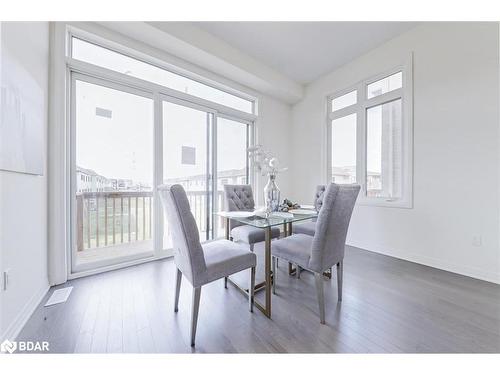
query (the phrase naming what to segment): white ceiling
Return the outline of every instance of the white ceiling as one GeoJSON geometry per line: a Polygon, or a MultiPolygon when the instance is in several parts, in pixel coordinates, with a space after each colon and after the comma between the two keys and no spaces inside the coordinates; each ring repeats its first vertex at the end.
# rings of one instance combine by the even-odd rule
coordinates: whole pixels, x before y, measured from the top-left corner
{"type": "Polygon", "coordinates": [[[402,33],[419,24],[415,22],[192,22],[191,24],[200,28],[225,42],[235,48],[301,84],[307,84],[402,33]]]}

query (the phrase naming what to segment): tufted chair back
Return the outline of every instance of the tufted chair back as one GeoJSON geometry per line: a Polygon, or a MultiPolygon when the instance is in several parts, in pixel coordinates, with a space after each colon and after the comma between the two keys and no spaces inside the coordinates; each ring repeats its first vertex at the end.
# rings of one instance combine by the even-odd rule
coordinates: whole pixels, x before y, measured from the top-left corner
{"type": "Polygon", "coordinates": [[[339,185],[331,182],[327,187],[323,197],[323,204],[316,223],[316,229],[311,248],[311,256],[309,262],[309,268],[314,271],[321,272],[339,262],[344,258],[345,242],[350,221],[353,209],[361,186],[356,184],[339,185]]]}
{"type": "Polygon", "coordinates": [[[174,260],[177,267],[188,280],[194,285],[198,285],[206,270],[206,266],[203,249],[200,243],[198,228],[190,208],[189,202],[184,188],[180,185],[176,184],[171,186],[162,185],[158,189],[165,216],[171,231],[174,256],[174,260]]]}
{"type": "MultiPolygon", "coordinates": [[[[225,209],[228,211],[253,211],[255,208],[255,202],[253,196],[253,191],[251,185],[224,185],[224,189],[225,209]]],[[[234,220],[231,220],[230,225],[230,229],[231,229],[242,224],[234,220]]]]}
{"type": "Polygon", "coordinates": [[[322,206],[323,202],[323,196],[326,189],[326,185],[319,185],[316,187],[316,191],[314,197],[313,204],[317,212],[318,211],[319,212],[322,206]]]}

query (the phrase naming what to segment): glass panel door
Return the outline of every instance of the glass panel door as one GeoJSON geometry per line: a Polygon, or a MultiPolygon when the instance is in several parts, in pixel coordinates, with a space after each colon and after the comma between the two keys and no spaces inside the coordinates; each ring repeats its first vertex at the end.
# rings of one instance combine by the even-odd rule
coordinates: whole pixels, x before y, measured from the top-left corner
{"type": "MultiPolygon", "coordinates": [[[[212,221],[212,144],[213,114],[207,111],[180,101],[164,101],[162,105],[163,129],[163,183],[168,185],[179,184],[183,186],[187,194],[191,209],[196,221],[199,231],[200,238],[202,242],[213,238],[212,221]]],[[[164,222],[163,248],[167,249],[172,247],[168,223],[164,222]]]]}
{"type": "Polygon", "coordinates": [[[154,168],[153,153],[154,104],[152,99],[122,87],[81,75],[74,75],[72,88],[73,162],[72,190],[75,194],[73,204],[74,232],[73,239],[74,247],[72,263],[74,272],[96,268],[153,255],[154,250],[153,239],[153,172],[154,168]]]}
{"type": "MultiPolygon", "coordinates": [[[[224,197],[224,185],[229,184],[233,185],[249,183],[248,162],[248,155],[247,150],[249,143],[250,128],[249,124],[235,120],[218,116],[217,121],[217,150],[216,154],[217,158],[217,172],[216,195],[215,206],[217,211],[225,210],[224,197]]],[[[224,220],[220,217],[214,217],[216,236],[219,237],[224,234],[224,220]]]]}

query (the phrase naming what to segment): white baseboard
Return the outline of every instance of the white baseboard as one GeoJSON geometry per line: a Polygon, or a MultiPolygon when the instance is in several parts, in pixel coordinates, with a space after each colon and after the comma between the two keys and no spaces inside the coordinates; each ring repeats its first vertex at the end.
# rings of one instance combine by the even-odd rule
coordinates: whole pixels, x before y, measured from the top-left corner
{"type": "Polygon", "coordinates": [[[359,248],[368,251],[378,253],[397,258],[443,270],[497,284],[500,284],[500,275],[493,272],[489,272],[478,268],[450,263],[441,259],[425,256],[395,249],[391,249],[380,246],[375,246],[362,243],[363,242],[350,241],[347,245],[359,248]]]}
{"type": "Polygon", "coordinates": [[[21,310],[17,316],[14,320],[9,326],[1,337],[0,342],[2,342],[7,339],[12,341],[16,339],[22,329],[33,313],[45,296],[49,290],[50,286],[48,284],[41,287],[30,299],[21,310]]]}

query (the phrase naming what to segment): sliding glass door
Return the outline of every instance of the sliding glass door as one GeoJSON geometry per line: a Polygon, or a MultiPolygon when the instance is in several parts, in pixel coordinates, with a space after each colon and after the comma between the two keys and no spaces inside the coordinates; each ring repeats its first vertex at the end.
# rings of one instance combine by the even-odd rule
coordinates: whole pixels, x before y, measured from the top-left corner
{"type": "Polygon", "coordinates": [[[87,270],[125,261],[152,256],[154,251],[153,238],[153,209],[154,205],[153,192],[153,184],[154,156],[153,152],[154,110],[154,101],[147,94],[76,73],[73,77],[72,116],[74,144],[73,150],[73,189],[75,198],[73,202],[74,232],[74,244],[72,262],[73,270],[87,270]]]}
{"type": "MultiPolygon", "coordinates": [[[[250,125],[246,123],[228,117],[218,116],[217,119],[216,140],[216,158],[217,172],[215,204],[218,211],[225,210],[224,191],[224,185],[229,184],[233,185],[249,183],[249,160],[247,151],[250,141],[250,125]]],[[[224,219],[219,217],[214,217],[214,221],[215,225],[214,230],[218,238],[224,234],[224,219]]]]}
{"type": "Polygon", "coordinates": [[[223,224],[213,213],[224,208],[223,189],[224,184],[249,184],[249,165],[247,151],[251,135],[251,123],[220,114],[215,110],[165,95],[156,95],[78,73],[72,73],[71,115],[72,207],[72,272],[89,271],[140,259],[167,255],[172,246],[168,225],[163,219],[162,207],[157,198],[157,184],[181,184],[186,191],[202,243],[223,235],[223,224]]]}
{"type": "MultiPolygon", "coordinates": [[[[204,241],[220,237],[224,234],[223,221],[214,214],[218,211],[224,210],[224,184],[249,184],[249,162],[247,150],[250,143],[251,132],[250,123],[218,114],[209,109],[177,100],[171,99],[162,103],[163,129],[163,184],[181,184],[186,191],[194,217],[198,226],[200,239],[204,241]]],[[[171,248],[170,235],[167,223],[164,223],[164,248],[171,248]]]]}
{"type": "Polygon", "coordinates": [[[221,223],[213,213],[224,208],[223,185],[249,183],[247,147],[252,143],[253,122],[256,118],[256,98],[186,71],[181,74],[169,64],[129,48],[72,28],[66,31],[66,65],[69,88],[67,98],[68,121],[67,154],[64,164],[68,166],[67,197],[63,204],[69,207],[71,222],[67,235],[71,267],[69,274],[76,275],[138,262],[168,256],[172,247],[168,225],[164,221],[164,215],[157,188],[162,184],[180,184],[184,186],[199,229],[200,241],[208,241],[223,234],[221,223]]]}
{"type": "MultiPolygon", "coordinates": [[[[200,240],[205,241],[213,238],[212,219],[211,209],[213,204],[212,185],[212,171],[213,161],[212,157],[213,127],[214,112],[180,101],[162,101],[163,136],[163,183],[168,185],[179,184],[183,186],[187,194],[191,209],[196,221],[199,231],[200,240]]],[[[163,248],[171,248],[171,239],[167,223],[164,223],[163,248]]]]}

